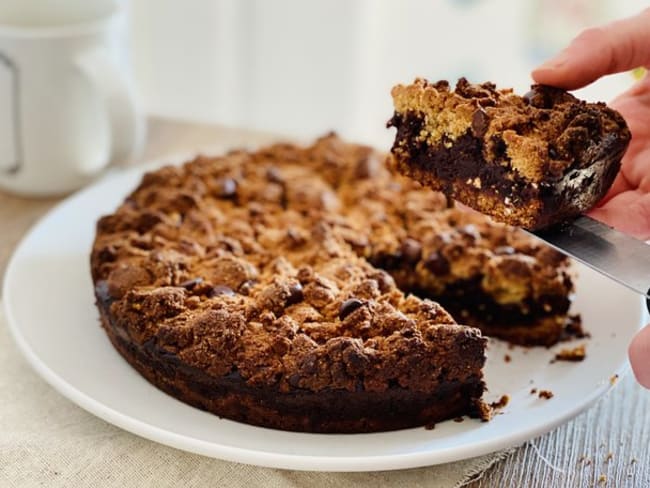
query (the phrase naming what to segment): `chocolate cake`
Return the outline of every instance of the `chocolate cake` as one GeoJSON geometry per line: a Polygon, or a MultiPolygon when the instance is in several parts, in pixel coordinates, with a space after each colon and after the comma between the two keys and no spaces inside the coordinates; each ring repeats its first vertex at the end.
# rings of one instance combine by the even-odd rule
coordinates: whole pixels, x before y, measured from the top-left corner
{"type": "Polygon", "coordinates": [[[572,288],[567,259],[517,230],[449,206],[445,196],[389,171],[384,156],[365,146],[346,143],[331,133],[308,147],[280,143],[255,152],[235,151],[219,157],[200,157],[179,167],[167,167],[145,175],[141,183],[114,213],[99,219],[90,264],[102,326],[121,355],[150,382],[182,401],[230,419],[277,429],[313,432],[371,432],[426,425],[462,415],[489,417],[489,408],[482,401],[486,339],[476,327],[514,342],[549,345],[564,334],[572,288]]]}
{"type": "Polygon", "coordinates": [[[432,83],[419,78],[411,85],[398,85],[392,89],[395,112],[388,125],[398,128],[392,151],[394,163],[400,172],[473,208],[502,222],[532,230],[564,222],[592,208],[606,194],[620,168],[620,162],[630,139],[630,133],[622,116],[602,103],[587,103],[560,89],[541,85],[533,85],[530,92],[522,97],[507,89],[498,90],[493,83],[471,84],[462,77],[452,92],[447,81],[432,83]]]}

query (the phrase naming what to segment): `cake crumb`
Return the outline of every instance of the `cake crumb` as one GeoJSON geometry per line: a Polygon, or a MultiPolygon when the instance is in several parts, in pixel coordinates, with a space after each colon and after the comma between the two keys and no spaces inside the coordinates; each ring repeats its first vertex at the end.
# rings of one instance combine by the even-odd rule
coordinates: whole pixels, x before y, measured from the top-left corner
{"type": "Polygon", "coordinates": [[[565,348],[556,353],[554,359],[560,361],[569,361],[574,362],[583,361],[586,356],[586,348],[584,344],[571,348],[565,348]]]}
{"type": "Polygon", "coordinates": [[[580,339],[585,338],[589,338],[592,336],[583,329],[581,316],[578,314],[567,316],[567,322],[565,330],[565,334],[568,339],[575,338],[580,339]]]}
{"type": "Polygon", "coordinates": [[[613,458],[613,453],[609,451],[605,458],[604,463],[609,463],[613,458]]]}
{"type": "Polygon", "coordinates": [[[540,390],[537,397],[545,399],[549,399],[553,398],[554,395],[552,391],[548,390],[540,390]]]}
{"type": "Polygon", "coordinates": [[[601,484],[605,484],[607,481],[607,477],[603,474],[601,474],[598,479],[598,483],[601,484]]]}
{"type": "Polygon", "coordinates": [[[504,357],[504,362],[508,363],[511,362],[511,358],[512,359],[510,355],[509,354],[505,354],[504,357]]]}
{"type": "Polygon", "coordinates": [[[636,458],[632,458],[630,462],[630,464],[634,464],[637,463],[637,459],[636,458]]]}
{"type": "Polygon", "coordinates": [[[459,423],[464,421],[464,417],[461,416],[453,418],[454,422],[459,423]]]}
{"type": "Polygon", "coordinates": [[[537,393],[537,388],[533,388],[530,390],[530,394],[534,395],[535,394],[537,393]]]}
{"type": "Polygon", "coordinates": [[[619,377],[619,375],[617,374],[613,374],[615,375],[611,376],[609,381],[610,383],[610,385],[614,385],[617,381],[619,377]]]}
{"type": "Polygon", "coordinates": [[[506,394],[503,394],[497,401],[490,403],[490,407],[494,410],[501,409],[508,405],[508,404],[510,400],[510,396],[506,394]]]}

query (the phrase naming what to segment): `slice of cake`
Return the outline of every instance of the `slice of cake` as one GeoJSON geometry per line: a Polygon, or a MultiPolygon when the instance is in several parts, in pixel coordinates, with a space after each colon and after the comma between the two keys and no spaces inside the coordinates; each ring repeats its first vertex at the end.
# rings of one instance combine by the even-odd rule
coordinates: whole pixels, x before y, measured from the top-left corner
{"type": "Polygon", "coordinates": [[[471,84],[462,77],[452,92],[447,81],[431,83],[419,78],[411,85],[397,85],[392,91],[395,113],[387,125],[396,127],[397,132],[392,151],[394,163],[400,172],[473,208],[502,222],[532,230],[549,226],[572,218],[590,209],[605,195],[620,167],[620,162],[630,139],[630,133],[622,116],[602,103],[587,103],[562,90],[536,84],[522,98],[508,89],[497,90],[493,83],[471,84]]]}

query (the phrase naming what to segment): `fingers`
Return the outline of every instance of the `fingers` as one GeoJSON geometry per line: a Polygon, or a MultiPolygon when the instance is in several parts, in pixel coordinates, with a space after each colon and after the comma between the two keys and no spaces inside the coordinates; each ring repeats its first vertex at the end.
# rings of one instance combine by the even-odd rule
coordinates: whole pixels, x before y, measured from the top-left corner
{"type": "Polygon", "coordinates": [[[650,324],[641,330],[633,339],[628,349],[629,358],[632,369],[637,380],[643,387],[650,389],[650,324]]]}
{"type": "Polygon", "coordinates": [[[629,70],[637,67],[650,65],[650,9],[646,9],[636,16],[616,21],[600,27],[585,30],[572,41],[568,47],[533,71],[532,76],[537,83],[546,84],[567,89],[574,89],[582,87],[605,75],[629,70]]]}
{"type": "Polygon", "coordinates": [[[650,239],[650,193],[644,193],[640,190],[626,191],[615,196],[602,206],[594,209],[587,214],[595,219],[610,225],[620,231],[642,240],[650,239]]]}

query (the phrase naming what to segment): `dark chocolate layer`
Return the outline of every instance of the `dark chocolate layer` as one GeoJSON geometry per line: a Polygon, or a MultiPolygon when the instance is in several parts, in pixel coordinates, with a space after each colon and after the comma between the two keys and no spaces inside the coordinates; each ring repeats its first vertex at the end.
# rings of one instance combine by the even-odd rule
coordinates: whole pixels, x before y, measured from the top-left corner
{"type": "MultiPolygon", "coordinates": [[[[398,129],[393,149],[398,147],[408,152],[407,161],[401,166],[406,174],[429,184],[435,189],[443,192],[452,198],[459,198],[461,193],[459,188],[478,196],[488,195],[499,201],[508,198],[513,206],[529,206],[533,202],[540,202],[540,210],[536,216],[533,224],[527,227],[534,229],[543,228],[558,222],[564,222],[578,216],[584,209],[576,205],[577,200],[587,194],[594,195],[590,198],[595,202],[601,199],[611,185],[620,168],[620,159],[625,149],[613,136],[605,139],[601,151],[594,155],[593,164],[606,164],[601,176],[593,173],[580,178],[580,170],[572,170],[559,181],[534,184],[517,175],[510,167],[505,151],[496,159],[488,161],[484,158],[484,139],[474,136],[470,129],[452,143],[442,143],[432,146],[416,139],[424,128],[423,119],[419,114],[412,112],[405,115],[396,113],[388,124],[398,129]],[[481,180],[481,187],[477,188],[467,183],[477,177],[481,180]],[[567,184],[574,180],[579,184],[567,184]]],[[[495,140],[497,148],[503,141],[495,140]]],[[[473,206],[471,202],[461,199],[466,204],[473,206]]]]}

